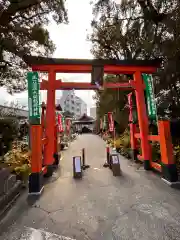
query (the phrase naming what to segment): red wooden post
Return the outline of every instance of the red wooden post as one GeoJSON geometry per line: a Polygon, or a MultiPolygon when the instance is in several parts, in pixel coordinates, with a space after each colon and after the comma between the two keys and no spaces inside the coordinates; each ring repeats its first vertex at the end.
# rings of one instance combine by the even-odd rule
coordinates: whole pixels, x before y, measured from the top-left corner
{"type": "Polygon", "coordinates": [[[31,147],[31,174],[29,177],[29,194],[33,194],[37,195],[41,194],[43,187],[43,181],[42,162],[42,132],[41,125],[33,125],[31,126],[30,127],[30,133],[31,139],[30,137],[31,147]]]}
{"type": "Polygon", "coordinates": [[[52,163],[56,166],[60,165],[59,164],[59,157],[60,159],[59,153],[60,149],[59,148],[59,142],[58,144],[59,138],[59,131],[58,133],[59,127],[57,123],[55,126],[55,128],[54,135],[55,133],[54,138],[54,156],[53,154],[54,158],[54,163],[52,163]]]}
{"type": "Polygon", "coordinates": [[[132,157],[134,161],[137,161],[138,150],[137,147],[137,139],[135,138],[136,128],[136,124],[131,123],[129,124],[130,126],[130,139],[131,145],[132,157]]]}
{"type": "Polygon", "coordinates": [[[55,71],[51,70],[49,73],[48,82],[47,100],[46,109],[46,136],[48,140],[46,147],[45,145],[45,150],[44,165],[47,165],[47,171],[49,176],[53,174],[52,168],[54,161],[54,145],[55,127],[55,87],[56,75],[55,71]]]}
{"type": "Polygon", "coordinates": [[[170,182],[174,182],[178,181],[178,175],[176,165],[174,159],[173,148],[171,135],[170,128],[170,122],[168,121],[158,121],[158,125],[160,141],[161,159],[162,173],[162,177],[168,181],[170,182]]]}
{"type": "Polygon", "coordinates": [[[58,131],[58,125],[55,125],[54,138],[54,152],[56,155],[57,151],[57,144],[58,136],[57,133],[58,135],[57,129],[58,131]]]}
{"type": "Polygon", "coordinates": [[[132,155],[132,159],[135,161],[137,161],[138,150],[137,149],[137,139],[135,138],[136,130],[136,124],[133,123],[133,108],[132,97],[132,93],[128,94],[129,112],[129,118],[130,134],[131,150],[132,155]]]}
{"type": "Polygon", "coordinates": [[[140,129],[141,145],[142,151],[142,155],[144,162],[144,168],[147,170],[151,169],[150,168],[150,162],[151,158],[150,151],[150,144],[148,140],[148,134],[149,132],[148,127],[149,129],[148,119],[145,101],[144,92],[144,86],[142,78],[141,73],[139,70],[137,73],[136,71],[134,75],[135,87],[136,101],[138,116],[138,120],[140,129]]]}
{"type": "Polygon", "coordinates": [[[45,107],[46,109],[45,104],[43,101],[41,107],[42,111],[41,118],[42,134],[42,138],[46,137],[44,136],[45,134],[45,107]]]}

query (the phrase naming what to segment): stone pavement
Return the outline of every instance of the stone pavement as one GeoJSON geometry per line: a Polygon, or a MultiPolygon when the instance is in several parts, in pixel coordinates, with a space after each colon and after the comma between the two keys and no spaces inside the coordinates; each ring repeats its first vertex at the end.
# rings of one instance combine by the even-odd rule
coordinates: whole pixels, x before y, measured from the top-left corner
{"type": "Polygon", "coordinates": [[[130,164],[130,161],[121,157],[121,166],[123,174],[121,177],[114,177],[108,168],[103,168],[106,155],[105,148],[105,144],[98,136],[88,135],[81,135],[77,140],[72,143],[68,150],[64,151],[64,157],[61,163],[61,167],[45,186],[43,195],[36,201],[26,201],[27,194],[25,193],[19,200],[0,225],[0,240],[57,240],[61,239],[92,240],[151,240],[171,240],[180,239],[180,192],[167,186],[158,176],[151,172],[146,172],[141,168],[130,164]],[[87,164],[91,164],[91,168],[86,170],[82,180],[74,180],[72,177],[72,156],[80,155],[83,147],[86,149],[87,164]]]}

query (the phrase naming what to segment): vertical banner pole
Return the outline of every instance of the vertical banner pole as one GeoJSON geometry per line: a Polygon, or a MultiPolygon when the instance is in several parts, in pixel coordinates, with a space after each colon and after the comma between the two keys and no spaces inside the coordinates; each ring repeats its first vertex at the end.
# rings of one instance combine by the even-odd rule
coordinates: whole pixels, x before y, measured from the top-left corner
{"type": "Polygon", "coordinates": [[[40,88],[38,72],[28,72],[27,76],[28,84],[28,95],[29,117],[29,126],[30,124],[29,131],[30,135],[29,138],[29,144],[31,151],[31,173],[29,177],[29,194],[36,195],[41,194],[43,187],[43,182],[42,161],[42,131],[40,113],[40,103],[39,96],[40,98],[39,92],[40,88]]]}

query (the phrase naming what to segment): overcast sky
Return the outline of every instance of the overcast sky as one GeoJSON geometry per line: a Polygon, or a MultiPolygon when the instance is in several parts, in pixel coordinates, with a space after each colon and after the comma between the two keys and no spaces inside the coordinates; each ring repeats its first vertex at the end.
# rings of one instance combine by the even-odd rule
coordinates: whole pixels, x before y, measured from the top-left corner
{"type": "MultiPolygon", "coordinates": [[[[51,38],[56,45],[56,50],[53,57],[62,58],[93,58],[90,52],[91,44],[87,40],[87,35],[90,31],[90,25],[92,18],[92,7],[90,4],[90,0],[66,0],[67,7],[68,11],[69,23],[68,25],[62,25],[64,24],[57,25],[53,21],[49,24],[48,29],[50,33],[51,38]]],[[[6,102],[13,101],[17,101],[23,105],[27,105],[27,92],[25,92],[11,96],[7,94],[6,90],[2,88],[0,94],[0,103],[2,104],[6,102]]],[[[57,79],[62,79],[68,81],[90,81],[90,74],[59,74],[57,79]]],[[[94,105],[94,101],[92,99],[93,91],[76,91],[76,94],[84,100],[88,105],[88,109],[94,105]]],[[[56,91],[56,98],[60,97],[61,95],[60,91],[56,91]]],[[[45,98],[45,94],[43,93],[41,98],[45,98]]]]}

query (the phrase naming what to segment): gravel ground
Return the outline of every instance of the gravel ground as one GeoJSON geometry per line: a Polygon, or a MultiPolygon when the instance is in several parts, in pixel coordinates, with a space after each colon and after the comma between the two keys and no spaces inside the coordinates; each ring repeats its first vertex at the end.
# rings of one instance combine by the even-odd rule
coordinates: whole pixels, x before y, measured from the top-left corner
{"type": "Polygon", "coordinates": [[[54,174],[45,186],[42,196],[38,199],[27,199],[26,193],[18,200],[16,204],[0,224],[0,240],[64,240],[70,240],[74,239],[79,240],[114,240],[118,239],[127,240],[171,240],[180,239],[180,192],[167,186],[158,176],[151,172],[146,172],[141,168],[120,156],[122,176],[118,177],[114,177],[108,168],[102,168],[106,158],[105,143],[97,136],[87,134],[80,136],[70,145],[69,149],[64,151],[61,166],[54,174]],[[86,158],[87,164],[90,164],[90,168],[86,170],[82,179],[76,180],[72,178],[72,157],[80,155],[82,148],[85,148],[86,158]]]}

